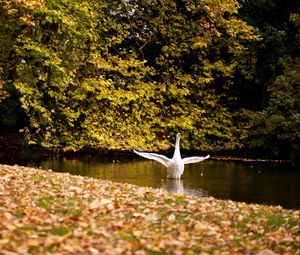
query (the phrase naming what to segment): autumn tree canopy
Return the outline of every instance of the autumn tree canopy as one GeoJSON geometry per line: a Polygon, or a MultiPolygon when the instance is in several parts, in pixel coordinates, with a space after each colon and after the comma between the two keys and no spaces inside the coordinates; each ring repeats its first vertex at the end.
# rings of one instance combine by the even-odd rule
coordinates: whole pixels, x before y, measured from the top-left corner
{"type": "Polygon", "coordinates": [[[183,147],[191,149],[210,150],[234,150],[247,147],[249,143],[250,132],[249,113],[243,110],[248,105],[242,103],[241,98],[245,97],[245,83],[251,84],[257,75],[258,57],[257,48],[264,39],[256,25],[252,26],[239,16],[239,3],[234,0],[221,1],[217,0],[182,0],[178,1],[168,0],[89,1],[69,0],[3,0],[0,4],[0,99],[1,129],[15,128],[22,129],[28,142],[66,150],[76,150],[84,148],[135,149],[151,150],[166,149],[170,147],[170,139],[179,131],[187,138],[183,147]]]}

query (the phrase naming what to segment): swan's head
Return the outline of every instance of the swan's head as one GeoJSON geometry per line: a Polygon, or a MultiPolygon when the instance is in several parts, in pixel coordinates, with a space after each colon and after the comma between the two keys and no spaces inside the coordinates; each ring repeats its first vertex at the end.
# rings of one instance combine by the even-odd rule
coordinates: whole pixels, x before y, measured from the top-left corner
{"type": "Polygon", "coordinates": [[[181,134],[179,133],[177,133],[176,138],[176,140],[180,140],[181,136],[181,134]]]}

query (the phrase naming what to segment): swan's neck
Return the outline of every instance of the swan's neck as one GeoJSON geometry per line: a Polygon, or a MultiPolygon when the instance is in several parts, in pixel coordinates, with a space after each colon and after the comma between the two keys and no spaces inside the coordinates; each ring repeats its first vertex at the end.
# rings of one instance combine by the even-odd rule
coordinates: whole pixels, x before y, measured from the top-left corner
{"type": "Polygon", "coordinates": [[[177,136],[176,139],[175,149],[173,158],[181,158],[180,149],[180,136],[177,136]]]}

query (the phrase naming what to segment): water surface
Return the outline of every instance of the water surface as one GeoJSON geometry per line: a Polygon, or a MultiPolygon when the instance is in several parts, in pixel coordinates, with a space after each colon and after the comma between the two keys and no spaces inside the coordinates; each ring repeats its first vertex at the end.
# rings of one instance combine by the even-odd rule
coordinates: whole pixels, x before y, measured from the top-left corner
{"type": "Polygon", "coordinates": [[[229,161],[206,160],[202,162],[195,164],[186,165],[184,173],[181,180],[172,180],[166,179],[166,169],[157,162],[123,154],[110,155],[86,154],[82,154],[74,156],[51,156],[40,153],[35,154],[31,152],[27,154],[23,153],[18,159],[10,155],[6,157],[0,157],[0,163],[16,163],[28,166],[38,166],[60,172],[68,172],[72,174],[92,177],[107,180],[157,188],[162,188],[167,190],[184,194],[190,194],[202,196],[210,195],[216,198],[247,202],[281,206],[287,208],[299,209],[300,205],[300,173],[293,165],[285,163],[248,163],[229,161]]]}

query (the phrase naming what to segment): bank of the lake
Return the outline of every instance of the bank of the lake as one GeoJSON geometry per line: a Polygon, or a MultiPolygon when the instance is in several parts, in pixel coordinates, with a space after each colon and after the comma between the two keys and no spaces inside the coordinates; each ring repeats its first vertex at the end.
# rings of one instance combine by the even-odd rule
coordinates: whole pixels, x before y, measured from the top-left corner
{"type": "Polygon", "coordinates": [[[211,197],[184,196],[157,189],[117,183],[63,173],[57,173],[47,170],[17,166],[0,165],[0,249],[2,254],[157,254],[299,254],[299,212],[295,210],[288,210],[276,207],[242,203],[223,200],[217,200],[211,197]]]}
{"type": "MultiPolygon", "coordinates": [[[[0,133],[0,147],[6,148],[0,152],[0,161],[5,158],[9,163],[14,162],[22,161],[24,157],[28,157],[28,154],[37,154],[46,156],[53,155],[69,155],[92,154],[106,154],[110,156],[113,155],[125,155],[131,158],[133,154],[132,150],[124,149],[113,149],[108,147],[98,148],[87,147],[76,151],[67,151],[63,148],[45,148],[38,144],[27,144],[24,134],[17,131],[6,132],[0,133]]],[[[241,162],[264,162],[287,163],[291,163],[299,165],[299,158],[297,162],[297,156],[293,159],[285,156],[272,156],[263,151],[252,150],[248,149],[241,149],[226,151],[227,150],[211,151],[204,151],[206,152],[191,149],[187,150],[182,149],[183,152],[188,155],[203,155],[210,154],[211,158],[217,160],[227,160],[241,162]]],[[[159,151],[159,153],[170,154],[169,157],[173,152],[173,147],[168,150],[159,151]]]]}

